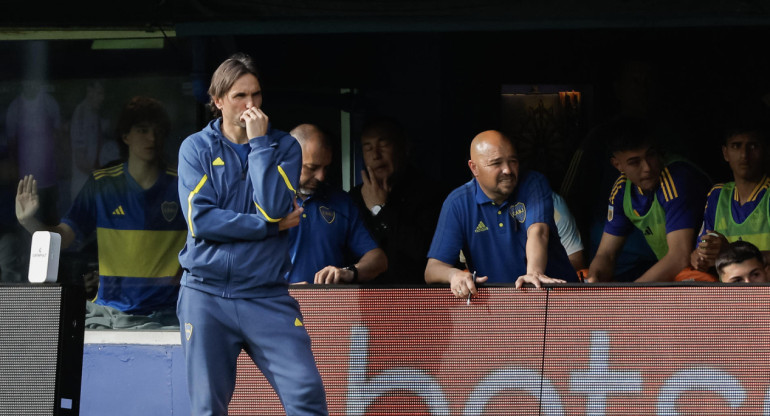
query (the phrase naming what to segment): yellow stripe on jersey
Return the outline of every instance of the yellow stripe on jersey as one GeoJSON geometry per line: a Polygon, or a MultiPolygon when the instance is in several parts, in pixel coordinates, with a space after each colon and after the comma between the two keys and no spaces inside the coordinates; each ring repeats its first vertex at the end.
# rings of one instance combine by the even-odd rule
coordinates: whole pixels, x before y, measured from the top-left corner
{"type": "Polygon", "coordinates": [[[205,173],[204,175],[198,184],[194,189],[188,196],[188,215],[187,215],[189,230],[192,237],[195,237],[195,234],[193,226],[192,207],[192,199],[194,195],[198,193],[207,180],[207,176],[205,173]]]}
{"type": "Polygon", "coordinates": [[[678,193],[675,184],[668,168],[665,168],[661,174],[661,184],[663,191],[664,198],[667,202],[673,199],[678,197],[678,193]]]}
{"type": "Polygon", "coordinates": [[[621,174],[614,184],[611,191],[609,199],[609,203],[612,204],[614,199],[622,186],[626,181],[626,179],[627,179],[625,174],[621,174]]]}
{"type": "MultiPolygon", "coordinates": [[[[749,197],[747,202],[750,202],[755,200],[762,189],[766,189],[768,185],[767,182],[767,177],[763,176],[761,180],[759,182],[755,187],[749,197]]],[[[734,193],[735,193],[735,197],[737,201],[737,188],[734,193]]]]}
{"type": "Polygon", "coordinates": [[[97,236],[99,259],[99,271],[101,275],[110,276],[153,278],[175,276],[179,268],[178,257],[179,251],[184,247],[186,235],[184,230],[159,231],[155,230],[122,230],[102,228],[97,228],[97,236]]]}
{"type": "Polygon", "coordinates": [[[123,163],[112,167],[96,170],[93,173],[95,179],[99,179],[103,177],[112,177],[121,175],[123,172],[123,163]]]}
{"type": "Polygon", "coordinates": [[[178,176],[177,171],[176,169],[171,168],[167,168],[165,172],[169,175],[172,176],[176,177],[178,176]]]}
{"type": "Polygon", "coordinates": [[[282,168],[283,167],[279,166],[277,167],[279,172],[283,178],[287,187],[289,189],[296,194],[296,191],[292,186],[286,174],[282,168]]]}

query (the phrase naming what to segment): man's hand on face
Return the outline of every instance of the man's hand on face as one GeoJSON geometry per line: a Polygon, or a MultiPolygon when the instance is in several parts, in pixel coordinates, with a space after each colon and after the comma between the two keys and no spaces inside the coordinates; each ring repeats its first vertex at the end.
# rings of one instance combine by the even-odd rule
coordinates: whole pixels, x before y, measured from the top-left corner
{"type": "Polygon", "coordinates": [[[366,206],[370,210],[376,205],[383,205],[387,202],[387,198],[390,191],[390,188],[385,181],[379,181],[375,176],[371,168],[367,167],[367,170],[361,172],[362,179],[363,181],[361,191],[362,197],[366,206]]]}
{"type": "Polygon", "coordinates": [[[251,107],[242,113],[240,118],[246,125],[247,135],[249,139],[266,135],[269,121],[268,116],[256,107],[251,107]]]}
{"type": "Polygon", "coordinates": [[[37,191],[37,185],[36,181],[32,175],[26,175],[19,183],[15,203],[16,216],[19,222],[23,225],[28,221],[35,216],[39,208],[39,199],[37,191]]]}

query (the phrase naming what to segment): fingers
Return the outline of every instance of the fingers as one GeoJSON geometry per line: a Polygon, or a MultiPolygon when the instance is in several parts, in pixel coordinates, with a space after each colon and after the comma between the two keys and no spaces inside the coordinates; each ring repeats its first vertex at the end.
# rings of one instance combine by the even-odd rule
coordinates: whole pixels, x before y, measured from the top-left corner
{"type": "Polygon", "coordinates": [[[361,176],[363,184],[363,186],[371,186],[371,180],[367,171],[368,170],[361,170],[361,176]]]}
{"type": "Polygon", "coordinates": [[[341,283],[341,278],[342,270],[336,267],[332,266],[328,266],[316,273],[314,280],[314,284],[332,284],[341,283]]]}
{"type": "Polygon", "coordinates": [[[370,169],[372,168],[367,166],[367,172],[370,180],[370,184],[375,188],[380,188],[380,183],[377,181],[372,169],[370,169]]]}
{"type": "Polygon", "coordinates": [[[562,279],[551,278],[545,275],[541,274],[526,274],[528,275],[523,275],[518,278],[515,283],[515,288],[521,288],[524,283],[529,283],[533,285],[537,288],[542,288],[542,284],[551,284],[566,283],[566,281],[562,279]]]}

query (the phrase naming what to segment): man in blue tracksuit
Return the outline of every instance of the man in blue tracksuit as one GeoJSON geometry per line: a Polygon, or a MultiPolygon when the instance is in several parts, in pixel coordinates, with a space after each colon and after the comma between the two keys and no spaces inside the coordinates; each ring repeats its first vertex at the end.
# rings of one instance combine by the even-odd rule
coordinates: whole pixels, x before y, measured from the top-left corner
{"type": "Polygon", "coordinates": [[[291,135],[270,128],[267,117],[260,109],[262,102],[261,89],[253,62],[248,55],[236,54],[223,62],[213,75],[209,91],[212,109],[220,116],[201,131],[188,137],[181,146],[179,157],[179,192],[188,226],[187,242],[179,257],[183,272],[177,310],[180,322],[192,413],[196,415],[225,415],[235,386],[236,360],[242,349],[246,351],[276,391],[288,415],[326,415],[327,411],[324,388],[310,348],[310,343],[297,302],[288,293],[288,285],[284,276],[290,266],[287,228],[298,225],[301,208],[294,209],[302,158],[300,146],[291,135]]]}

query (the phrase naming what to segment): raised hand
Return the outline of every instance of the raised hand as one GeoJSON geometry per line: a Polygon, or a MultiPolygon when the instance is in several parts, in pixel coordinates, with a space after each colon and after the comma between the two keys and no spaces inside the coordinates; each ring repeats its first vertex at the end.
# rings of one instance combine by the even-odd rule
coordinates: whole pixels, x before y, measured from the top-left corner
{"type": "Polygon", "coordinates": [[[23,225],[33,218],[39,209],[39,199],[37,191],[37,185],[36,181],[32,175],[27,175],[19,181],[15,203],[15,209],[17,220],[23,225]]]}

